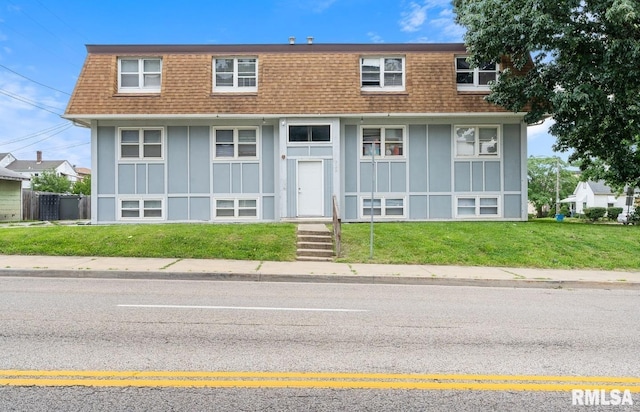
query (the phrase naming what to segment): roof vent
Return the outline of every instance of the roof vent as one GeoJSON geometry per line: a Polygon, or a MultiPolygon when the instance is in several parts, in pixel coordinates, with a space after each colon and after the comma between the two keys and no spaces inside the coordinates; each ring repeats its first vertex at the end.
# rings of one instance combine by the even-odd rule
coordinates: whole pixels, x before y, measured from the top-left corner
{"type": "Polygon", "coordinates": [[[307,37],[307,44],[313,44],[314,38],[312,36],[308,36],[310,37],[307,37]]]}
{"type": "Polygon", "coordinates": [[[289,36],[289,44],[291,45],[295,44],[295,37],[291,36],[290,38],[289,36]]]}

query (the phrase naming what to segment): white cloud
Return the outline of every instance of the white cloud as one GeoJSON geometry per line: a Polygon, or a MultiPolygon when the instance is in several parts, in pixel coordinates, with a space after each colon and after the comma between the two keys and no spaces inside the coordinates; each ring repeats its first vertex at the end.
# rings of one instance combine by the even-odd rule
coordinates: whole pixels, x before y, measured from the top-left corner
{"type": "Polygon", "coordinates": [[[384,39],[376,33],[374,32],[368,32],[367,35],[373,43],[384,43],[384,39]]]}
{"type": "Polygon", "coordinates": [[[405,12],[400,13],[402,17],[400,21],[401,31],[406,32],[415,32],[419,30],[424,23],[427,17],[427,10],[430,6],[427,4],[421,6],[415,2],[411,2],[409,5],[410,10],[405,12]]]}

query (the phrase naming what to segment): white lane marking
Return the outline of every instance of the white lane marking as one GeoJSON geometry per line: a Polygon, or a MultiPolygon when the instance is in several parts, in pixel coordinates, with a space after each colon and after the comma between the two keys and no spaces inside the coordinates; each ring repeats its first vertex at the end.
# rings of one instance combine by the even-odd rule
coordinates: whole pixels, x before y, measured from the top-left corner
{"type": "Polygon", "coordinates": [[[207,309],[230,310],[248,310],[279,311],[299,311],[322,312],[368,312],[367,310],[353,309],[314,308],[290,308],[268,307],[254,307],[232,306],[207,306],[185,305],[153,305],[131,304],[119,304],[118,307],[147,308],[158,308],[181,309],[207,309]]]}

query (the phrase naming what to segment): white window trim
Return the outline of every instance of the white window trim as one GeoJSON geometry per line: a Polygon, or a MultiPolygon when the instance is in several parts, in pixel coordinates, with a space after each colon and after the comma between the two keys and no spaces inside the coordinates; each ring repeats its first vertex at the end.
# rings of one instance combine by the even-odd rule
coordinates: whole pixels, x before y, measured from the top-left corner
{"type": "Polygon", "coordinates": [[[454,151],[454,157],[460,159],[496,159],[501,157],[502,148],[501,129],[500,125],[491,124],[489,125],[479,125],[454,125],[453,129],[454,151]],[[458,155],[458,145],[467,142],[463,139],[459,140],[456,132],[458,128],[475,128],[475,137],[473,146],[474,154],[466,155],[458,155]],[[497,148],[495,153],[491,153],[481,154],[479,130],[481,128],[496,128],[496,144],[497,148]]]}
{"type": "MultiPolygon", "coordinates": [[[[389,194],[383,195],[374,195],[374,200],[380,200],[381,202],[380,209],[381,207],[381,215],[374,215],[374,219],[402,219],[406,218],[407,214],[407,203],[406,196],[402,195],[400,196],[396,196],[389,194]],[[398,214],[390,215],[386,215],[387,206],[386,204],[387,200],[395,200],[400,199],[404,202],[402,207],[403,211],[402,215],[396,215],[398,214]]],[[[369,218],[372,216],[368,213],[364,213],[365,206],[364,205],[365,201],[370,201],[372,196],[360,196],[360,206],[359,211],[361,219],[369,218]]],[[[391,206],[392,209],[395,206],[391,206]]]]}
{"type": "Polygon", "coordinates": [[[214,161],[246,160],[258,160],[261,148],[260,147],[260,127],[213,127],[212,129],[213,139],[213,151],[212,156],[214,161]],[[238,156],[238,145],[243,143],[239,143],[239,130],[255,130],[256,134],[256,140],[255,144],[256,148],[256,156],[238,156]],[[217,156],[217,148],[216,131],[219,130],[232,130],[233,133],[234,156],[217,156]]]}
{"type": "MultiPolygon", "coordinates": [[[[123,93],[160,93],[162,86],[162,76],[163,62],[161,57],[145,57],[123,56],[118,58],[117,64],[118,66],[118,92],[123,93]],[[122,60],[138,60],[138,87],[128,87],[122,86],[122,60]],[[144,87],[144,60],[158,60],[160,63],[160,86],[152,86],[144,87]]],[[[158,73],[156,72],[148,72],[151,73],[158,73]]]]}
{"type": "Polygon", "coordinates": [[[118,140],[118,159],[121,161],[137,161],[141,160],[148,161],[160,161],[164,160],[165,148],[165,133],[163,127],[119,127],[117,136],[118,140]],[[161,149],[161,157],[144,157],[144,130],[159,130],[161,135],[160,143],[161,149]],[[138,143],[138,157],[122,157],[122,131],[127,130],[138,130],[140,139],[138,143]]]}
{"type": "Polygon", "coordinates": [[[465,219],[482,219],[486,218],[491,219],[502,216],[501,203],[501,195],[488,195],[457,195],[455,203],[455,214],[456,218],[465,219]],[[461,214],[459,212],[459,203],[460,199],[468,199],[471,198],[475,199],[475,212],[473,215],[461,214]],[[496,199],[496,206],[497,214],[480,214],[480,210],[481,206],[480,201],[482,199],[496,199]]]}
{"type": "MultiPolygon", "coordinates": [[[[468,70],[458,70],[457,65],[457,58],[465,58],[469,56],[463,55],[456,55],[454,59],[454,69],[456,78],[457,80],[457,74],[460,73],[473,72],[473,84],[459,83],[458,84],[456,79],[457,91],[475,91],[490,92],[490,85],[480,85],[479,80],[480,68],[478,67],[472,68],[468,70]]],[[[500,64],[496,62],[495,74],[496,72],[496,82],[499,78],[500,72],[500,64]]],[[[482,72],[494,72],[494,70],[486,70],[482,72]]]]}
{"type": "Polygon", "coordinates": [[[131,196],[127,197],[122,197],[118,198],[118,214],[117,220],[128,221],[161,221],[165,219],[165,203],[163,198],[153,197],[148,198],[146,197],[136,197],[131,196]],[[156,217],[145,217],[144,214],[145,209],[144,204],[145,201],[159,201],[161,204],[160,211],[162,216],[156,217]],[[138,201],[138,208],[139,216],[135,217],[122,217],[123,207],[123,203],[128,201],[138,201]]]}
{"type": "Polygon", "coordinates": [[[361,125],[359,132],[359,147],[358,147],[360,159],[370,159],[371,155],[363,153],[364,143],[364,138],[363,133],[364,129],[381,129],[380,154],[375,153],[375,159],[398,160],[406,159],[407,155],[407,133],[406,126],[382,125],[361,125]],[[386,129],[402,129],[402,154],[397,155],[387,154],[383,148],[385,147],[386,137],[386,129]]]}
{"type": "Polygon", "coordinates": [[[359,62],[360,76],[360,85],[362,91],[405,91],[406,87],[406,60],[405,56],[399,56],[389,55],[387,56],[360,56],[359,62]],[[384,67],[384,59],[401,59],[402,63],[402,86],[384,86],[384,76],[385,72],[384,67]],[[367,86],[363,85],[363,63],[364,59],[379,59],[380,63],[380,86],[367,86]]]}
{"type": "Polygon", "coordinates": [[[220,92],[243,93],[243,92],[252,93],[257,92],[259,79],[258,76],[259,71],[258,68],[258,56],[214,56],[212,60],[213,71],[213,78],[212,80],[214,92],[220,92]],[[217,86],[216,81],[216,59],[233,59],[234,64],[233,75],[233,86],[217,86]],[[238,59],[255,59],[255,86],[238,86],[238,59]]]}
{"type": "Polygon", "coordinates": [[[286,134],[287,132],[286,141],[288,146],[293,146],[326,145],[332,145],[333,141],[333,128],[332,124],[328,123],[313,123],[305,122],[303,123],[288,123],[286,127],[286,134]],[[291,126],[303,127],[324,126],[329,126],[330,137],[329,141],[311,141],[295,142],[291,141],[289,135],[291,126]]]}
{"type": "MultiPolygon", "coordinates": [[[[213,211],[212,215],[215,220],[258,220],[260,215],[260,199],[257,197],[215,197],[212,202],[213,206],[213,211]],[[233,201],[234,205],[233,209],[234,211],[234,216],[217,216],[217,202],[221,200],[222,201],[233,201]],[[240,208],[239,203],[242,200],[252,200],[256,202],[256,206],[255,208],[256,212],[255,216],[240,216],[239,212],[242,208],[240,208]]],[[[250,208],[243,208],[247,210],[250,208]]]]}

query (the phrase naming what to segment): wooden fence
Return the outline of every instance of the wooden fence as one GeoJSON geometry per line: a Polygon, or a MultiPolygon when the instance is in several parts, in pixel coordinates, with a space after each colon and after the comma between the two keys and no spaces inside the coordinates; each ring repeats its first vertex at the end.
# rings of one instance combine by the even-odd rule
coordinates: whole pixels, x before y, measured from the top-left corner
{"type": "Polygon", "coordinates": [[[29,189],[23,189],[22,194],[22,220],[85,220],[91,218],[91,197],[82,195],[59,194],[33,191],[29,189]]]}

